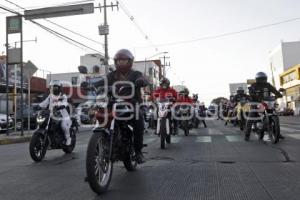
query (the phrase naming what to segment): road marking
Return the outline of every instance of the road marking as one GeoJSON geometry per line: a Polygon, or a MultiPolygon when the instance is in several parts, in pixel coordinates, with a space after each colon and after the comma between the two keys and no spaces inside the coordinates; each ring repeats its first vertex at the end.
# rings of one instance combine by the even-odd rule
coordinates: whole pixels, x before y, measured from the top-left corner
{"type": "Polygon", "coordinates": [[[298,134],[286,134],[286,135],[295,139],[300,140],[300,135],[298,134]]]}
{"type": "Polygon", "coordinates": [[[234,135],[232,136],[225,136],[228,142],[240,142],[244,140],[242,136],[240,135],[234,135]]]}
{"type": "Polygon", "coordinates": [[[300,130],[298,129],[291,128],[285,127],[280,127],[281,130],[284,131],[292,133],[299,132],[300,132],[300,130]]]}
{"type": "Polygon", "coordinates": [[[211,136],[199,136],[196,138],[196,142],[199,143],[211,143],[212,141],[211,136]]]}
{"type": "Polygon", "coordinates": [[[143,143],[148,144],[154,142],[156,139],[157,141],[158,136],[157,138],[149,138],[145,139],[145,142],[143,143]]]}
{"type": "Polygon", "coordinates": [[[209,128],[208,130],[208,134],[211,135],[222,135],[224,134],[220,131],[216,129],[213,129],[209,128]]]}
{"type": "Polygon", "coordinates": [[[171,143],[179,143],[181,141],[182,137],[172,137],[171,135],[171,143]]]}

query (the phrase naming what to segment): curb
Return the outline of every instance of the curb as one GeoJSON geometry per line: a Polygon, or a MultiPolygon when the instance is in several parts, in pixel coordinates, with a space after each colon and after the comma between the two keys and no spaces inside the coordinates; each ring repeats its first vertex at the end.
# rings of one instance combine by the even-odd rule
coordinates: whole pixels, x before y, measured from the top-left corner
{"type": "Polygon", "coordinates": [[[5,145],[19,143],[29,142],[31,138],[31,136],[23,136],[25,137],[15,138],[10,138],[0,139],[0,145],[5,145]]]}

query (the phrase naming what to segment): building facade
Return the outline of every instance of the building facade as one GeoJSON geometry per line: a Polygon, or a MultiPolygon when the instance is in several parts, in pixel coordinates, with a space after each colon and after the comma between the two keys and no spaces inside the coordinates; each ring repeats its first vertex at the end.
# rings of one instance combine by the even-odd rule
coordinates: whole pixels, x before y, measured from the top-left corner
{"type": "Polygon", "coordinates": [[[248,87],[247,83],[233,83],[229,84],[229,89],[230,95],[235,95],[238,88],[241,87],[244,89],[245,93],[248,93],[248,87]]]}
{"type": "Polygon", "coordinates": [[[281,87],[285,89],[285,95],[284,99],[287,107],[294,110],[295,114],[298,115],[300,114],[300,64],[293,66],[284,72],[280,75],[280,83],[281,87]]]}

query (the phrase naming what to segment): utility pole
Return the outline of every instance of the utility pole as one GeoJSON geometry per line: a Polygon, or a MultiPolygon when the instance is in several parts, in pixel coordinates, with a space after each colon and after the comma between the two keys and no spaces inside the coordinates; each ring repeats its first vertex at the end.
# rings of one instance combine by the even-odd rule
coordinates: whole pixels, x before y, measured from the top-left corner
{"type": "Polygon", "coordinates": [[[166,67],[169,66],[170,66],[170,62],[166,62],[166,59],[170,59],[170,57],[166,57],[165,54],[162,58],[163,60],[163,64],[164,62],[163,67],[163,77],[166,77],[166,67]]]}
{"type": "Polygon", "coordinates": [[[117,7],[117,10],[119,10],[119,4],[117,0],[116,4],[111,3],[110,5],[107,5],[106,0],[103,0],[103,6],[100,4],[98,5],[100,6],[95,8],[99,8],[101,13],[101,11],[103,7],[104,14],[104,24],[99,26],[99,35],[104,35],[104,43],[105,57],[104,64],[106,68],[106,74],[108,71],[108,63],[109,59],[108,50],[108,42],[109,26],[107,22],[107,8],[110,7],[112,8],[112,12],[114,7],[117,7]]]}

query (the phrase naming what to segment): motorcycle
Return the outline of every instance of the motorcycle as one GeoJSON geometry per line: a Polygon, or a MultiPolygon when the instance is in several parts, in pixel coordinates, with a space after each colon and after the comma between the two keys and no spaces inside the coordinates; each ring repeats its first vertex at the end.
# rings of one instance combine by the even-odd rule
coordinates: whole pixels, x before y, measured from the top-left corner
{"type": "Polygon", "coordinates": [[[198,106],[195,106],[194,109],[194,115],[192,119],[192,124],[193,128],[197,129],[198,127],[199,129],[200,119],[199,121],[199,116],[201,116],[200,110],[198,106]]]}
{"type": "Polygon", "coordinates": [[[29,148],[31,158],[36,162],[39,162],[43,160],[46,154],[47,150],[57,149],[61,149],[67,154],[72,153],[75,147],[76,143],[76,125],[72,123],[70,129],[71,145],[69,146],[65,145],[66,140],[64,134],[63,130],[61,128],[61,119],[62,117],[60,111],[54,107],[53,111],[47,110],[43,110],[39,111],[36,119],[38,126],[37,130],[34,132],[32,137],[30,141],[29,148]]]}
{"type": "MultiPolygon", "coordinates": [[[[97,127],[94,130],[88,144],[86,158],[86,170],[87,176],[86,180],[89,184],[90,188],[97,194],[101,194],[107,191],[111,181],[113,170],[113,164],[118,161],[122,161],[127,171],[135,171],[137,167],[137,162],[135,158],[134,141],[133,128],[130,121],[134,112],[126,100],[121,98],[120,96],[117,98],[112,95],[112,88],[109,87],[107,96],[99,95],[102,97],[97,97],[97,101],[94,107],[95,111],[95,117],[98,123],[97,127]]],[[[117,91],[118,94],[127,93],[128,87],[120,87],[117,91]]],[[[97,94],[101,94],[101,91],[97,90],[97,94]]]]}
{"type": "Polygon", "coordinates": [[[280,126],[279,117],[276,112],[276,98],[273,96],[270,97],[265,99],[262,103],[257,105],[258,113],[258,117],[259,119],[254,121],[254,122],[251,127],[247,127],[247,129],[251,129],[253,132],[257,133],[260,139],[263,139],[265,132],[267,132],[270,140],[273,144],[278,143],[280,134],[280,126]]]}
{"type": "Polygon", "coordinates": [[[191,121],[192,107],[193,106],[185,105],[180,105],[179,107],[178,114],[177,114],[180,118],[180,127],[184,132],[185,136],[187,136],[189,135],[189,131],[193,126],[191,121]]]}
{"type": "Polygon", "coordinates": [[[165,99],[160,99],[158,102],[157,100],[158,110],[157,129],[157,132],[160,137],[160,143],[161,149],[165,149],[165,143],[170,144],[171,142],[171,134],[174,128],[175,127],[171,127],[174,125],[171,121],[171,107],[173,104],[173,102],[169,101],[171,100],[167,98],[165,99]]]}

